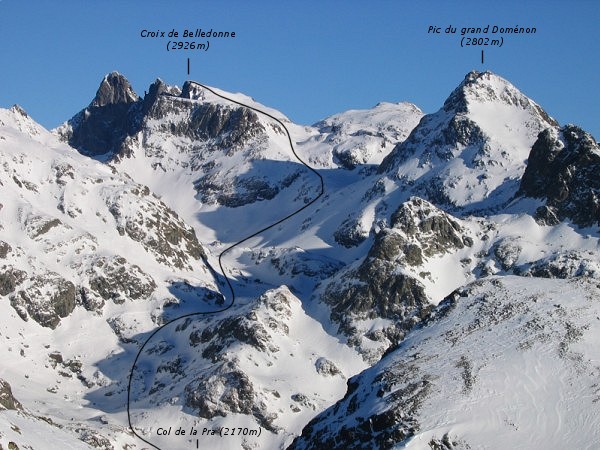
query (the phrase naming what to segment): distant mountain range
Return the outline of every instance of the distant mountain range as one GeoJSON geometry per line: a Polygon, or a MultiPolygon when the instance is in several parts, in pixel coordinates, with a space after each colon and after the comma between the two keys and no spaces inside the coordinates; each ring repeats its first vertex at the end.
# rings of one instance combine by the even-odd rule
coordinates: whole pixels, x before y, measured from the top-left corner
{"type": "Polygon", "coordinates": [[[380,103],[370,110],[344,111],[310,126],[294,124],[282,114],[247,97],[188,81],[180,88],[156,80],[141,98],[121,73],[107,74],[90,104],[54,131],[45,130],[18,106],[0,110],[0,390],[0,449],[190,449],[353,449],[600,448],[600,295],[600,147],[593,137],[575,125],[561,125],[508,81],[490,72],[469,72],[436,113],[426,114],[411,103],[380,103]],[[231,308],[214,315],[232,300],[217,259],[224,249],[310,203],[320,192],[319,180],[291,153],[288,131],[296,153],[324,178],[325,194],[304,211],[229,251],[221,261],[237,297],[231,308]],[[232,427],[240,431],[232,437],[221,434],[232,427]],[[132,362],[146,341],[135,368],[132,362]]]}

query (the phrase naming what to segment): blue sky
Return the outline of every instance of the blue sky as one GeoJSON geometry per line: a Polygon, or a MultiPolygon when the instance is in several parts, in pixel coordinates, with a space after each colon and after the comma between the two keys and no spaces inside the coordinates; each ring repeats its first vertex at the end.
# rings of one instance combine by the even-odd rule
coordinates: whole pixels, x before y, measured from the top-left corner
{"type": "Polygon", "coordinates": [[[18,103],[45,127],[54,127],[87,105],[93,97],[103,75],[115,69],[125,75],[140,95],[156,77],[181,86],[187,78],[234,92],[242,92],[279,110],[298,123],[310,124],[342,110],[373,107],[378,101],[412,101],[426,112],[435,112],[469,70],[491,70],[503,76],[544,107],[559,123],[576,123],[600,139],[599,40],[596,33],[600,22],[600,1],[425,1],[240,1],[88,1],[80,0],[42,1],[0,0],[0,108],[18,103]],[[485,65],[480,62],[480,48],[460,48],[458,36],[427,35],[428,26],[484,26],[488,24],[504,26],[536,26],[537,34],[508,36],[502,48],[485,48],[485,65]],[[164,41],[140,38],[141,29],[179,30],[201,28],[236,32],[237,38],[228,40],[212,39],[209,52],[166,52],[164,41]],[[191,59],[191,74],[187,76],[187,57],[191,59]]]}

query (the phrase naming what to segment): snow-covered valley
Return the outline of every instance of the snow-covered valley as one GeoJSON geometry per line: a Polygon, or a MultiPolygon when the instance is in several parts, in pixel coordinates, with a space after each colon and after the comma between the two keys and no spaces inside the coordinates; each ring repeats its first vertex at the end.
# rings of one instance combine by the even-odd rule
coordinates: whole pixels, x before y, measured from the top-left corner
{"type": "Polygon", "coordinates": [[[600,149],[593,137],[574,125],[562,126],[508,81],[490,72],[470,72],[435,113],[425,114],[412,103],[381,103],[369,110],[346,111],[309,126],[294,124],[281,113],[242,94],[234,94],[188,82],[180,88],[155,81],[142,99],[119,73],[106,75],[90,105],[55,130],[47,131],[17,106],[0,112],[0,449],[269,448],[313,449],[592,448],[600,447],[600,318],[599,287],[600,149]],[[297,214],[249,240],[243,239],[299,210],[297,214]],[[324,179],[323,196],[319,179],[296,155],[324,179]]]}

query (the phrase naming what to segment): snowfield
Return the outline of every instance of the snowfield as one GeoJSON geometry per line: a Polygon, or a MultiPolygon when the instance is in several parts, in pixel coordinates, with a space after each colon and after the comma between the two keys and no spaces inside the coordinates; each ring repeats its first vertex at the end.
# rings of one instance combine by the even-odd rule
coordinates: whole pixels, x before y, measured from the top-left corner
{"type": "Polygon", "coordinates": [[[600,312],[599,295],[600,149],[594,138],[575,126],[560,127],[543,109],[506,80],[489,72],[470,72],[435,113],[425,114],[412,103],[380,103],[371,109],[342,112],[310,126],[294,124],[282,114],[247,97],[187,82],[181,88],[156,81],[141,99],[123,76],[114,71],[103,79],[93,102],[56,130],[45,130],[17,106],[0,110],[0,382],[0,449],[259,449],[506,449],[600,449],[600,312]],[[235,304],[219,266],[219,254],[234,243],[303,207],[320,193],[318,179],[292,155],[286,132],[276,120],[225,98],[251,106],[280,119],[290,133],[295,152],[324,178],[325,192],[310,208],[232,249],[221,261],[236,294],[235,304]],[[132,363],[147,340],[133,371],[132,363]]]}

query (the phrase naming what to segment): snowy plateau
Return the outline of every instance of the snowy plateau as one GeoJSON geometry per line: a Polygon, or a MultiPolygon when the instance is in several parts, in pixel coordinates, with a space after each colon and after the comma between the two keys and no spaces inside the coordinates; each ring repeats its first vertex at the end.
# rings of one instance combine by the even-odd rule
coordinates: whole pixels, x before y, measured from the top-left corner
{"type": "Polygon", "coordinates": [[[436,113],[426,114],[410,103],[380,103],[371,109],[346,111],[305,127],[247,96],[187,82],[180,88],[156,80],[141,98],[122,74],[107,74],[90,104],[55,130],[45,130],[17,105],[0,112],[0,449],[216,449],[600,449],[600,147],[591,135],[575,125],[561,125],[508,81],[491,72],[469,72],[436,113]],[[245,239],[307,205],[305,209],[267,230],[245,239]]]}

